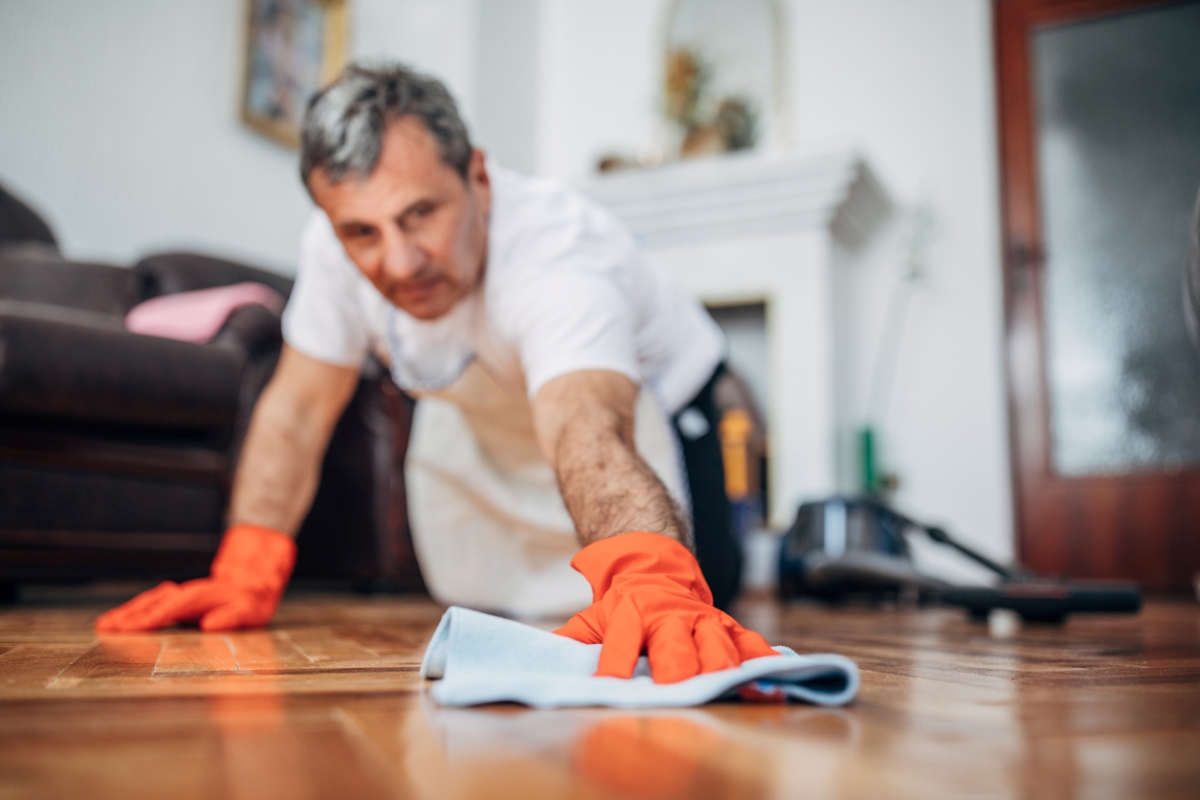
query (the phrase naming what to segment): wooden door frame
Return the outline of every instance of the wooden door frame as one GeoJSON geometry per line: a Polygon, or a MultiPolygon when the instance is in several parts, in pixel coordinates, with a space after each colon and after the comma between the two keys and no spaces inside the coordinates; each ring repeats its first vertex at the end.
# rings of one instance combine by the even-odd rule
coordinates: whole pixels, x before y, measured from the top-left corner
{"type": "Polygon", "coordinates": [[[1044,359],[1042,276],[1044,245],[1038,194],[1037,129],[1029,46],[1031,33],[1040,27],[1179,3],[1184,0],[993,0],[1002,245],[1003,292],[1005,315],[1005,355],[1018,558],[1039,572],[1077,577],[1134,578],[1150,588],[1184,588],[1192,569],[1200,569],[1200,534],[1181,530],[1176,520],[1200,515],[1200,502],[1188,498],[1200,494],[1200,470],[1075,478],[1056,475],[1051,464],[1050,401],[1044,359]],[[1148,505],[1162,519],[1165,541],[1137,520],[1138,508],[1148,505]],[[1097,544],[1112,551],[1096,552],[1097,544]],[[1094,530],[1100,541],[1089,540],[1094,530]]]}

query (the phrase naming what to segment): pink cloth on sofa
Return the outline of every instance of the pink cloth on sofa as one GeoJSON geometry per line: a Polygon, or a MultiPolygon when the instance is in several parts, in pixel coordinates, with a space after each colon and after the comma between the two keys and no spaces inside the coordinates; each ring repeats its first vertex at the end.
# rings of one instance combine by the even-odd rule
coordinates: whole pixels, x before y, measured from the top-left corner
{"type": "Polygon", "coordinates": [[[284,297],[272,288],[256,282],[244,282],[226,286],[159,296],[145,301],[132,308],[125,317],[125,328],[134,333],[199,343],[212,341],[233,310],[245,305],[260,304],[278,314],[284,306],[284,297]]]}

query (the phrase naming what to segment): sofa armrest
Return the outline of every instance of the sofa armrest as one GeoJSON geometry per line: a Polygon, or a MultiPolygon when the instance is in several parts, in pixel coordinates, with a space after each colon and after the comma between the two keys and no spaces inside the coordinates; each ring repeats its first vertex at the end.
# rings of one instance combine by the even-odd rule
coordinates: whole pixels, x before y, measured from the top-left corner
{"type": "Polygon", "coordinates": [[[139,277],[128,269],[113,265],[72,261],[44,247],[26,246],[0,248],[0,298],[16,301],[31,302],[102,313],[124,315],[137,302],[142,291],[139,277]]]}
{"type": "Polygon", "coordinates": [[[213,346],[239,348],[252,356],[263,354],[268,351],[277,352],[282,344],[281,318],[279,314],[259,304],[249,304],[235,309],[226,320],[222,327],[212,341],[213,346]]]}
{"type": "Polygon", "coordinates": [[[159,429],[182,430],[225,437],[231,432],[237,415],[241,374],[247,356],[241,349],[200,345],[18,314],[0,314],[0,415],[22,415],[159,429]]]}

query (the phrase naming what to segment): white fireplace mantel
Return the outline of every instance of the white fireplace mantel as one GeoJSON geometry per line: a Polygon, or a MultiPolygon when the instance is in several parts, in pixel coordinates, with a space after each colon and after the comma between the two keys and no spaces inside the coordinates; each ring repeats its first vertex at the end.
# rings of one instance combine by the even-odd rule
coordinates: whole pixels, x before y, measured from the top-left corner
{"type": "Polygon", "coordinates": [[[644,244],[651,260],[708,305],[765,302],[770,375],[768,432],[770,453],[770,523],[778,528],[789,524],[799,502],[837,491],[836,435],[837,403],[834,369],[833,270],[858,253],[892,212],[893,202],[862,158],[852,151],[813,156],[745,154],[679,163],[648,170],[627,171],[599,177],[585,187],[588,193],[627,223],[644,244]]]}

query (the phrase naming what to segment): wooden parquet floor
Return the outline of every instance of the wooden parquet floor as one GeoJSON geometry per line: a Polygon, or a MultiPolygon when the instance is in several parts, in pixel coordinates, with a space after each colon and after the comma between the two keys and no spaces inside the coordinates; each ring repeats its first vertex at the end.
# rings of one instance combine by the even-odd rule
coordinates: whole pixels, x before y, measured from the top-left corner
{"type": "Polygon", "coordinates": [[[847,709],[726,703],[683,711],[630,712],[600,709],[533,711],[509,705],[467,710],[441,709],[429,700],[416,668],[442,609],[427,600],[298,595],[287,599],[270,630],[217,635],[186,630],[96,638],[89,627],[101,606],[21,606],[0,611],[0,798],[430,798],[976,798],[1200,798],[1200,605],[1153,602],[1137,617],[1075,618],[1064,625],[988,629],[951,610],[895,611],[787,607],[765,601],[744,604],[739,615],[774,641],[804,651],[837,651],[858,660],[864,679],[859,700],[847,709]]]}

